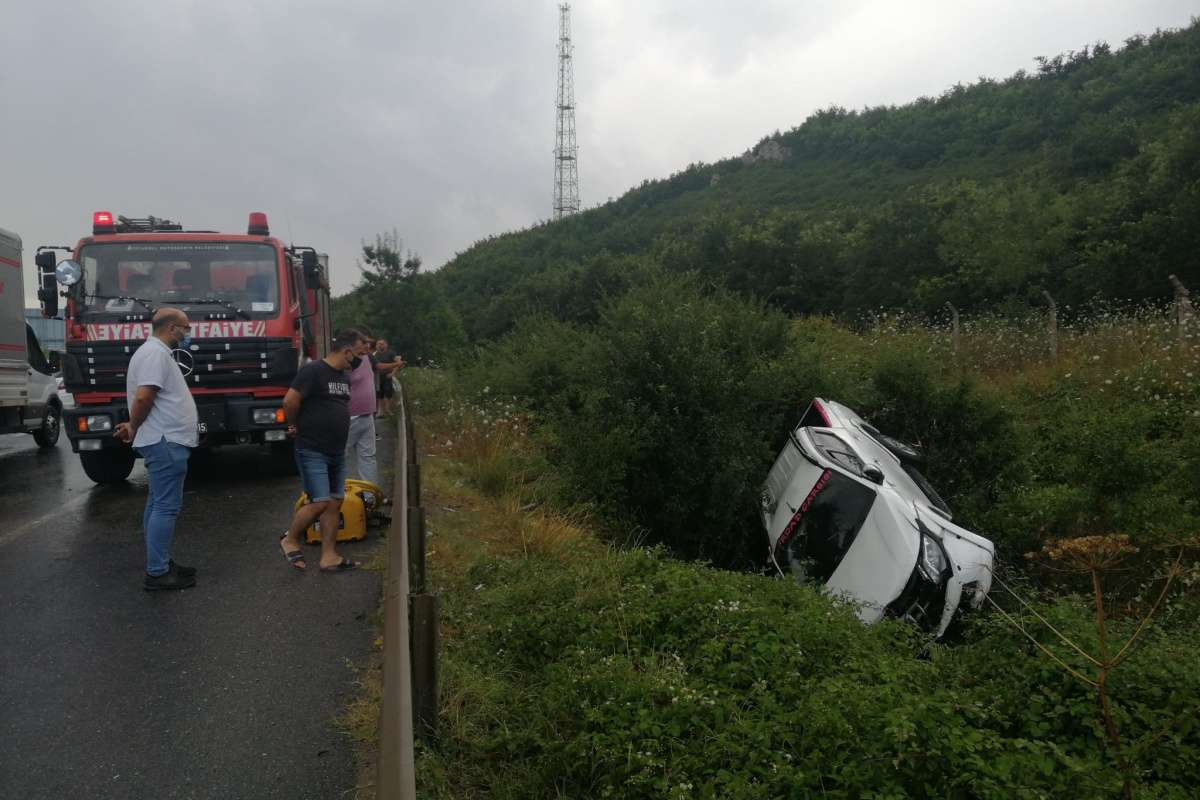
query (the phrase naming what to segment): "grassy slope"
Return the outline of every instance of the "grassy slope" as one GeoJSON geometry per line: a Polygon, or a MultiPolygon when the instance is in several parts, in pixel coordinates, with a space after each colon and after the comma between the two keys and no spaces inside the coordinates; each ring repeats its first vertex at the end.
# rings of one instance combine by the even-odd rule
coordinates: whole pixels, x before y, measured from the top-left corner
{"type": "MultiPolygon", "coordinates": [[[[965,645],[933,648],[899,624],[864,629],[843,609],[801,585],[674,562],[652,553],[615,549],[595,539],[584,516],[564,517],[539,504],[534,454],[522,418],[462,403],[446,374],[425,372],[408,376],[421,444],[432,579],[443,601],[443,730],[438,746],[418,754],[422,796],[444,798],[616,797],[967,797],[1112,796],[1120,786],[1087,688],[1061,672],[997,617],[985,615],[971,628],[965,645]]],[[[1191,723],[1200,697],[1200,680],[1190,667],[1200,649],[1200,633],[1183,602],[1113,681],[1126,741],[1155,742],[1155,750],[1137,755],[1145,796],[1186,797],[1193,769],[1200,765],[1200,726],[1191,723]],[[1164,726],[1176,732],[1167,741],[1155,737],[1164,726]]],[[[1056,626],[1092,648],[1086,605],[1070,600],[1039,604],[1056,626]]],[[[1025,389],[1042,385],[1043,368],[1036,365],[992,377],[1025,389]]],[[[1090,669],[1025,618],[1035,635],[1080,669],[1090,669]]],[[[1112,636],[1128,635],[1133,620],[1113,620],[1112,636]]],[[[971,341],[973,355],[982,355],[989,336],[971,341]]],[[[1099,365],[1087,380],[1103,384],[1099,365]]]]}

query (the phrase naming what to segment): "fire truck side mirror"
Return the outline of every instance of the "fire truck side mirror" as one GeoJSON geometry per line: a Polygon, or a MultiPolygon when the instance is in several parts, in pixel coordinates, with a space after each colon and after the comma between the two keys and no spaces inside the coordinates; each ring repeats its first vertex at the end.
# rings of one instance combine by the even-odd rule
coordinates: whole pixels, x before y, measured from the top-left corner
{"type": "Polygon", "coordinates": [[[306,288],[311,290],[315,290],[321,288],[321,282],[320,265],[316,253],[311,251],[304,251],[301,256],[306,288]]]}
{"type": "Polygon", "coordinates": [[[53,318],[58,316],[58,288],[54,280],[53,275],[51,275],[48,282],[43,280],[43,286],[38,290],[37,295],[41,305],[43,316],[47,318],[53,318]]]}
{"type": "Polygon", "coordinates": [[[36,254],[35,263],[38,269],[39,285],[37,295],[45,317],[56,317],[58,313],[58,287],[55,274],[56,259],[54,251],[43,251],[36,254]]]}

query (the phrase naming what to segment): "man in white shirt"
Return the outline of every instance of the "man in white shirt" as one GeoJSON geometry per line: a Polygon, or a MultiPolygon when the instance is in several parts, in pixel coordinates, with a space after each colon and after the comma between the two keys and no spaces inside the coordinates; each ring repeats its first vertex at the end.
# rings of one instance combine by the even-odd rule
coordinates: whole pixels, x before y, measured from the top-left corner
{"type": "Polygon", "coordinates": [[[144,588],[149,591],[187,588],[195,584],[195,569],[177,564],[170,558],[170,548],[180,507],[190,451],[198,444],[198,416],[194,401],[179,367],[171,354],[174,349],[187,346],[190,341],[190,323],[185,313],[175,308],[160,308],[152,318],[152,334],[132,356],[127,372],[127,398],[130,420],[117,426],[114,436],[136,448],[143,458],[149,478],[149,491],[143,519],[147,552],[147,562],[144,588]]]}

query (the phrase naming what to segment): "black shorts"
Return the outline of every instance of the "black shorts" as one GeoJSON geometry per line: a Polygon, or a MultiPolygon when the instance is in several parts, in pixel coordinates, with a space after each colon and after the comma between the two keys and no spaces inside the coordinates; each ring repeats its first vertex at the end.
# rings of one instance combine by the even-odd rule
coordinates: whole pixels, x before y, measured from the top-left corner
{"type": "Polygon", "coordinates": [[[389,376],[381,380],[381,384],[377,392],[377,398],[390,398],[394,396],[394,388],[391,377],[389,376]]]}

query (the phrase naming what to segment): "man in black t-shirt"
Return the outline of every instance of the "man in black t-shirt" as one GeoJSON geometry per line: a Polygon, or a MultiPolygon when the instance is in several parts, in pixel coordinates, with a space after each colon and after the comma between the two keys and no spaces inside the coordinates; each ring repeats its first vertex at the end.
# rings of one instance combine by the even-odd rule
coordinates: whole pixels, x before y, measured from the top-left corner
{"type": "Polygon", "coordinates": [[[289,425],[288,432],[295,436],[295,454],[308,502],[297,510],[289,528],[280,538],[280,546],[289,563],[298,570],[306,567],[300,544],[301,534],[319,518],[322,531],[320,569],[327,572],[347,571],[360,565],[340,556],[336,550],[336,536],[346,476],[345,449],[349,430],[350,370],[355,360],[360,337],[355,330],[340,331],[334,338],[329,354],[323,359],[310,362],[301,367],[283,401],[283,409],[289,425]]]}
{"type": "Polygon", "coordinates": [[[404,366],[404,361],[395,352],[391,351],[385,339],[379,339],[374,354],[379,385],[377,391],[377,395],[379,402],[379,416],[384,417],[390,416],[393,410],[394,397],[393,376],[396,371],[404,366]]]}

